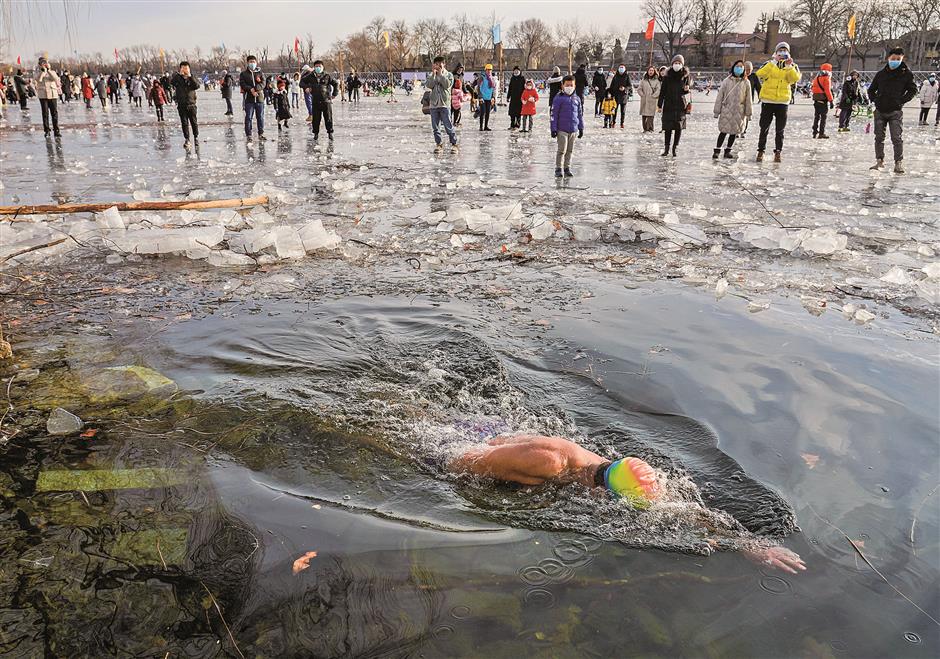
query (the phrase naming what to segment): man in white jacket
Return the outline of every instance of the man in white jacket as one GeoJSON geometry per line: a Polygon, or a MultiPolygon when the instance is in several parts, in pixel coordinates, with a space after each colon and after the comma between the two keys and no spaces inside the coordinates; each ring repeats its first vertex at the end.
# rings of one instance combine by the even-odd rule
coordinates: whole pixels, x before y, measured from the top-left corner
{"type": "Polygon", "coordinates": [[[39,66],[39,73],[36,81],[37,93],[40,102],[44,132],[46,137],[50,137],[50,131],[57,138],[61,137],[58,122],[57,102],[61,92],[61,84],[58,74],[51,69],[46,58],[40,58],[38,62],[39,66]],[[52,124],[51,131],[49,120],[51,114],[52,124]]]}

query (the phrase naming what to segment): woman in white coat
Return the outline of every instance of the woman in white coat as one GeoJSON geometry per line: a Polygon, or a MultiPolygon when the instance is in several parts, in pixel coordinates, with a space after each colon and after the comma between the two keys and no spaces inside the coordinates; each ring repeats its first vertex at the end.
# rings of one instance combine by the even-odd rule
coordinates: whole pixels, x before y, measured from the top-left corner
{"type": "Polygon", "coordinates": [[[712,159],[718,159],[726,137],[728,138],[727,147],[724,148],[724,158],[733,158],[731,151],[736,137],[744,131],[747,119],[752,115],[752,104],[750,83],[744,74],[745,70],[743,61],[739,60],[734,62],[729,77],[722,82],[715,100],[714,109],[714,115],[718,120],[719,135],[712,159]]]}
{"type": "Polygon", "coordinates": [[[654,120],[657,110],[657,104],[660,93],[661,85],[658,72],[655,67],[649,67],[641,81],[638,88],[638,93],[640,97],[640,113],[642,121],[643,132],[654,132],[654,120]]]}

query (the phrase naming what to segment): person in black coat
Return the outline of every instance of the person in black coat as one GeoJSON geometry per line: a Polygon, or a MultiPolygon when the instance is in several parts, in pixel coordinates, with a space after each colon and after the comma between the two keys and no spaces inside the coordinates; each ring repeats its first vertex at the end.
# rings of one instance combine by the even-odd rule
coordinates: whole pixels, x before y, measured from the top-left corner
{"type": "Polygon", "coordinates": [[[332,99],[338,95],[338,85],[329,74],[325,73],[322,61],[318,60],[314,62],[313,69],[307,72],[301,79],[301,88],[311,95],[312,111],[311,131],[314,135],[314,139],[318,139],[322,119],[328,133],[329,140],[333,140],[332,99]]]}
{"type": "MultiPolygon", "coordinates": [[[[611,93],[612,97],[617,103],[620,114],[620,127],[623,128],[625,120],[625,104],[629,93],[632,93],[632,84],[623,64],[619,64],[616,72],[612,78],[608,89],[611,93]]],[[[616,110],[612,121],[616,124],[616,110]]]]}
{"type": "Polygon", "coordinates": [[[555,98],[561,90],[563,76],[559,67],[554,66],[550,76],[545,80],[549,90],[549,107],[550,109],[555,98]]]}
{"type": "Polygon", "coordinates": [[[662,125],[665,136],[665,147],[662,156],[669,156],[671,144],[671,155],[675,157],[682,130],[682,124],[687,111],[687,96],[690,92],[690,72],[684,65],[684,59],[682,55],[676,55],[673,59],[672,63],[661,83],[660,95],[657,104],[659,110],[662,114],[662,125]],[[671,141],[674,133],[675,139],[671,141]]]}
{"type": "Polygon", "coordinates": [[[903,107],[919,93],[913,74],[904,62],[904,51],[900,46],[890,49],[886,65],[876,73],[868,88],[868,97],[875,104],[874,123],[876,164],[869,169],[876,170],[884,167],[884,144],[886,128],[890,129],[895,164],[894,173],[903,173],[903,140],[902,136],[903,114],[903,107]]]}
{"type": "Polygon", "coordinates": [[[595,116],[599,116],[601,104],[606,97],[607,87],[606,77],[604,74],[603,68],[598,68],[594,74],[591,85],[595,95],[595,116]]]}
{"type": "Polygon", "coordinates": [[[191,144],[190,139],[190,125],[192,129],[192,140],[198,143],[198,129],[196,109],[196,91],[199,87],[199,82],[192,76],[189,63],[184,61],[179,64],[179,70],[169,82],[173,88],[185,140],[184,147],[189,148],[191,144]]]}
{"type": "Polygon", "coordinates": [[[509,103],[508,106],[508,114],[511,120],[509,130],[519,129],[521,122],[522,102],[521,98],[525,87],[525,78],[521,73],[519,66],[513,68],[512,75],[509,82],[507,94],[509,103]]]}
{"type": "Polygon", "coordinates": [[[232,94],[232,89],[234,85],[234,78],[227,70],[223,70],[223,76],[221,80],[220,88],[222,97],[226,101],[227,109],[225,116],[233,116],[233,110],[231,102],[232,94]]]}
{"type": "Polygon", "coordinates": [[[588,86],[588,80],[586,72],[586,65],[582,63],[578,67],[574,75],[575,78],[576,94],[583,102],[585,91],[588,86]]]}

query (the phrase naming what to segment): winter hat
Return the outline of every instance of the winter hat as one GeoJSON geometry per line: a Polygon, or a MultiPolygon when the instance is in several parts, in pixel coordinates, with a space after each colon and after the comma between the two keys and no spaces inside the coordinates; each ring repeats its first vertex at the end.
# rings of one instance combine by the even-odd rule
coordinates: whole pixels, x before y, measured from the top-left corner
{"type": "Polygon", "coordinates": [[[820,70],[822,71],[826,71],[831,72],[832,70],[832,65],[828,63],[825,63],[820,66],[820,70]]]}
{"type": "Polygon", "coordinates": [[[774,51],[783,50],[785,50],[789,52],[791,50],[790,47],[789,43],[784,41],[782,41],[777,44],[774,51]]]}
{"type": "Polygon", "coordinates": [[[683,55],[679,54],[676,54],[672,59],[672,63],[680,62],[680,63],[684,65],[684,59],[683,55]]]}
{"type": "Polygon", "coordinates": [[[493,69],[493,65],[491,64],[487,64],[484,66],[484,70],[488,71],[492,71],[493,69]]]}

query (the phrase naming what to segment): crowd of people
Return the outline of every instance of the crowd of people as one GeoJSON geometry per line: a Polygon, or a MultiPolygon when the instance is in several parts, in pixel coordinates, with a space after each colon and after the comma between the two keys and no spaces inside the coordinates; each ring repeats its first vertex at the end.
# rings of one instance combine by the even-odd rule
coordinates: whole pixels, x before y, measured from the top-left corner
{"type": "MultiPolygon", "coordinates": [[[[628,101],[638,95],[641,131],[655,133],[655,116],[660,115],[664,146],[662,157],[675,157],[692,107],[692,91],[699,88],[681,54],[675,56],[669,66],[649,67],[635,84],[622,63],[609,73],[600,66],[589,80],[586,64],[579,65],[573,74],[563,75],[558,66],[542,81],[527,76],[516,66],[504,84],[489,64],[469,75],[460,64],[448,71],[443,57],[435,58],[424,82],[423,111],[430,116],[436,152],[442,152],[445,133],[455,154],[459,149],[456,128],[461,126],[463,105],[468,104],[481,132],[491,131],[490,121],[499,101],[506,101],[510,130],[533,133],[540,92],[548,94],[550,134],[557,141],[555,174],[559,177],[572,176],[571,163],[576,139],[584,137],[584,111],[589,95],[594,97],[594,116],[603,118],[604,129],[625,128],[628,101]]],[[[39,98],[45,135],[60,138],[57,103],[83,102],[90,111],[96,98],[102,109],[123,101],[142,109],[144,98],[160,123],[164,121],[164,106],[176,104],[186,149],[198,144],[197,90],[218,90],[226,104],[225,116],[234,116],[232,100],[236,90],[241,96],[246,140],[265,140],[265,110],[271,105],[280,131],[286,128],[303,101],[313,137],[318,141],[322,128],[334,140],[332,101],[337,98],[358,105],[361,96],[384,95],[393,103],[397,86],[410,96],[417,82],[412,78],[393,85],[393,76],[360,78],[354,69],[343,80],[328,73],[320,59],[294,73],[265,74],[252,54],[236,77],[226,70],[216,79],[206,74],[197,79],[188,62],[180,62],[175,73],[158,76],[129,71],[123,74],[73,75],[67,68],[56,73],[45,58],[39,58],[37,74],[30,76],[20,69],[9,79],[0,78],[3,100],[27,110],[29,97],[39,98]]],[[[713,107],[718,133],[712,157],[734,159],[733,146],[747,132],[756,104],[760,104],[756,161],[763,161],[773,125],[773,160],[781,163],[789,111],[800,85],[809,91],[814,107],[812,138],[830,139],[826,129],[829,112],[837,110],[839,132],[847,132],[856,109],[874,104],[875,169],[884,168],[886,135],[890,132],[896,173],[903,173],[903,105],[920,95],[919,125],[928,125],[930,110],[936,106],[934,125],[940,125],[939,82],[933,72],[918,87],[899,47],[889,51],[886,63],[865,88],[858,71],[851,71],[838,90],[834,88],[831,64],[823,64],[807,81],[791,57],[789,44],[780,42],[770,60],[755,69],[751,62],[737,60],[717,87],[713,107]]],[[[714,89],[710,79],[704,88],[708,97],[714,89]]]]}

